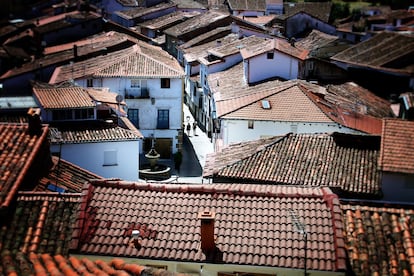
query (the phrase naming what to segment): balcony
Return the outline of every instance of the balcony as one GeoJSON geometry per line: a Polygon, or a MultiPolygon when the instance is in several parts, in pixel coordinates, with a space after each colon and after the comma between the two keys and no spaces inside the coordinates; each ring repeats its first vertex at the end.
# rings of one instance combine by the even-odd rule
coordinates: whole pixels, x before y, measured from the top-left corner
{"type": "Polygon", "coordinates": [[[143,88],[126,88],[125,91],[125,99],[149,99],[149,89],[145,87],[146,88],[142,87],[143,88]]]}

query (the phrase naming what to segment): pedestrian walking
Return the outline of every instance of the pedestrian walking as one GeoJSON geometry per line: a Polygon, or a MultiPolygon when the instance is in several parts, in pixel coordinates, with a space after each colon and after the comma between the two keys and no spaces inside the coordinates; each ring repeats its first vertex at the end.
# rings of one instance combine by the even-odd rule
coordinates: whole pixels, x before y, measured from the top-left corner
{"type": "Polygon", "coordinates": [[[193,123],[193,132],[194,136],[197,136],[196,132],[197,124],[195,120],[193,123]]]}
{"type": "Polygon", "coordinates": [[[189,122],[186,127],[188,137],[189,136],[190,138],[190,133],[191,127],[189,122]]]}

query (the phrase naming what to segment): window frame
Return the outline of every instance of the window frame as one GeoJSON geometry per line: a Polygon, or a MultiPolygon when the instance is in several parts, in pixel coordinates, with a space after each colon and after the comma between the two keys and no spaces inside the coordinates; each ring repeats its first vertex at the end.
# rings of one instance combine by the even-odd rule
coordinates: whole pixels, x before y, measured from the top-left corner
{"type": "Polygon", "coordinates": [[[158,109],[157,116],[157,129],[168,129],[170,128],[169,115],[169,109],[158,109]]]}
{"type": "Polygon", "coordinates": [[[169,78],[161,78],[160,80],[160,84],[161,88],[166,89],[171,88],[171,79],[169,78]]]}

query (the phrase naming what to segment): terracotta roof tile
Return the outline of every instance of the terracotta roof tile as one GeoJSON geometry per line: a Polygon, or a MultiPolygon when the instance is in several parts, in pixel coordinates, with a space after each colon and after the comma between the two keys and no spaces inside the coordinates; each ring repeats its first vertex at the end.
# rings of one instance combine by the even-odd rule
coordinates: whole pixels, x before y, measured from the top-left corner
{"type": "Polygon", "coordinates": [[[158,12],[166,9],[170,9],[177,6],[178,5],[173,2],[166,2],[159,4],[149,7],[145,7],[141,6],[122,10],[118,11],[115,11],[114,14],[116,14],[121,17],[128,19],[128,20],[133,19],[138,19],[143,16],[149,14],[158,12]]]}
{"type": "Polygon", "coordinates": [[[157,30],[163,29],[170,26],[181,22],[200,14],[200,12],[196,11],[187,12],[183,11],[178,11],[171,13],[151,20],[147,20],[144,22],[139,24],[140,26],[148,29],[157,30]]]}
{"type": "Polygon", "coordinates": [[[93,260],[83,257],[66,257],[59,254],[55,255],[47,253],[36,254],[32,252],[28,254],[20,252],[14,254],[7,250],[1,251],[2,257],[2,263],[0,263],[0,271],[4,271],[8,275],[35,275],[39,276],[48,275],[63,275],[67,276],[94,275],[106,276],[113,275],[121,275],[125,276],[134,275],[163,275],[167,273],[172,276],[177,275],[187,275],[185,274],[168,272],[163,269],[152,268],[136,264],[125,262],[124,260],[115,258],[108,262],[99,259],[93,260]]]}
{"type": "Polygon", "coordinates": [[[330,15],[332,6],[332,2],[299,2],[295,3],[285,3],[283,4],[284,12],[284,16],[288,17],[296,14],[300,12],[305,12],[325,22],[328,22],[330,15]]]}
{"type": "Polygon", "coordinates": [[[381,149],[381,153],[379,159],[379,165],[382,171],[394,172],[414,174],[414,122],[398,119],[384,119],[383,122],[381,149]]]}
{"type": "Polygon", "coordinates": [[[46,109],[55,109],[78,108],[92,108],[96,105],[92,99],[87,92],[85,88],[76,86],[70,86],[72,87],[52,88],[47,88],[33,87],[33,91],[34,95],[37,99],[42,107],[46,109]]]}
{"type": "Polygon", "coordinates": [[[263,13],[266,9],[266,1],[264,0],[229,0],[228,3],[230,7],[231,10],[238,11],[263,11],[263,13]]]}
{"type": "Polygon", "coordinates": [[[0,203],[1,209],[9,206],[31,168],[35,165],[34,162],[40,162],[38,156],[43,155],[42,151],[48,148],[47,136],[50,129],[46,126],[41,126],[40,132],[34,135],[30,133],[28,124],[4,123],[0,123],[0,161],[2,165],[0,168],[0,173],[1,177],[0,182],[0,203]]]}
{"type": "Polygon", "coordinates": [[[339,188],[346,192],[357,193],[378,194],[380,190],[379,173],[377,166],[380,142],[379,136],[363,136],[336,133],[332,134],[289,134],[283,137],[277,137],[232,145],[225,148],[220,152],[207,155],[203,176],[216,178],[220,181],[227,179],[231,181],[241,181],[296,185],[319,186],[326,186],[334,188],[339,188]]]}
{"type": "Polygon", "coordinates": [[[344,202],[341,205],[344,224],[344,231],[346,247],[353,272],[357,275],[412,275],[414,272],[413,245],[413,227],[414,211],[411,209],[395,206],[384,207],[380,206],[349,203],[344,202]]]}
{"type": "Polygon", "coordinates": [[[49,83],[54,84],[84,77],[93,76],[117,77],[121,76],[128,77],[128,76],[143,77],[181,77],[184,73],[177,61],[160,48],[151,45],[147,45],[142,42],[137,42],[134,46],[104,55],[56,68],[49,82],[49,83]]]}
{"type": "Polygon", "coordinates": [[[109,180],[97,181],[93,180],[89,185],[84,187],[82,202],[76,226],[81,232],[74,233],[72,240],[76,246],[73,249],[81,254],[112,254],[115,250],[121,256],[128,257],[149,258],[180,261],[207,261],[210,257],[200,249],[200,222],[197,218],[197,214],[206,208],[216,213],[215,224],[216,247],[223,252],[221,261],[230,264],[244,264],[259,265],[263,263],[272,266],[303,268],[303,241],[301,235],[295,232],[288,209],[295,210],[302,220],[307,222],[306,229],[313,232],[309,237],[309,269],[319,270],[340,271],[346,269],[342,264],[342,256],[339,244],[342,238],[336,235],[337,229],[340,233],[343,227],[340,220],[335,215],[338,203],[329,189],[239,184],[185,185],[167,185],[113,181],[109,180]],[[133,229],[141,232],[139,242],[141,246],[136,248],[131,244],[132,240],[131,235],[133,229]],[[128,202],[128,208],[143,211],[132,216],[127,214],[126,206],[120,202],[128,202]],[[103,221],[103,214],[107,212],[115,215],[120,210],[120,214],[103,221]],[[318,254],[327,251],[331,254],[321,262],[318,254]],[[118,196],[127,193],[134,191],[134,197],[118,196]],[[103,194],[108,196],[106,200],[98,200],[103,194]],[[276,216],[272,210],[280,210],[280,214],[276,216]],[[269,222],[274,218],[278,218],[278,223],[269,222]],[[327,242],[318,240],[321,234],[327,242]],[[262,251],[261,243],[269,248],[262,251]],[[258,207],[259,202],[263,203],[262,208],[258,207]],[[325,224],[318,227],[316,222],[325,224]],[[275,253],[278,248],[283,251],[275,253]],[[307,205],[299,204],[304,201],[307,205]],[[190,204],[194,208],[187,208],[190,204]],[[273,235],[277,231],[280,235],[273,235]],[[284,256],[289,259],[283,261],[284,256]]]}
{"type": "Polygon", "coordinates": [[[387,65],[394,64],[399,60],[403,59],[414,52],[414,39],[412,36],[391,32],[382,32],[346,50],[339,53],[331,58],[332,60],[352,64],[370,67],[373,68],[385,68],[396,71],[401,70],[408,70],[412,73],[412,69],[401,67],[392,67],[387,65]]]}

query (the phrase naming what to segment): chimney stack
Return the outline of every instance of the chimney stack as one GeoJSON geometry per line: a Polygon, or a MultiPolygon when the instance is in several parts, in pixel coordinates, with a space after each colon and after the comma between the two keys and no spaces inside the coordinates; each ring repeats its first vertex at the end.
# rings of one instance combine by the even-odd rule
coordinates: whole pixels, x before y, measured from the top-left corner
{"type": "Polygon", "coordinates": [[[201,222],[201,248],[204,253],[212,253],[214,252],[216,248],[214,234],[214,227],[215,213],[210,211],[203,211],[198,214],[198,218],[201,222]]]}
{"type": "Polygon", "coordinates": [[[29,126],[28,130],[30,135],[40,135],[42,131],[42,127],[40,115],[40,108],[30,108],[27,113],[28,115],[28,122],[29,126]]]}

